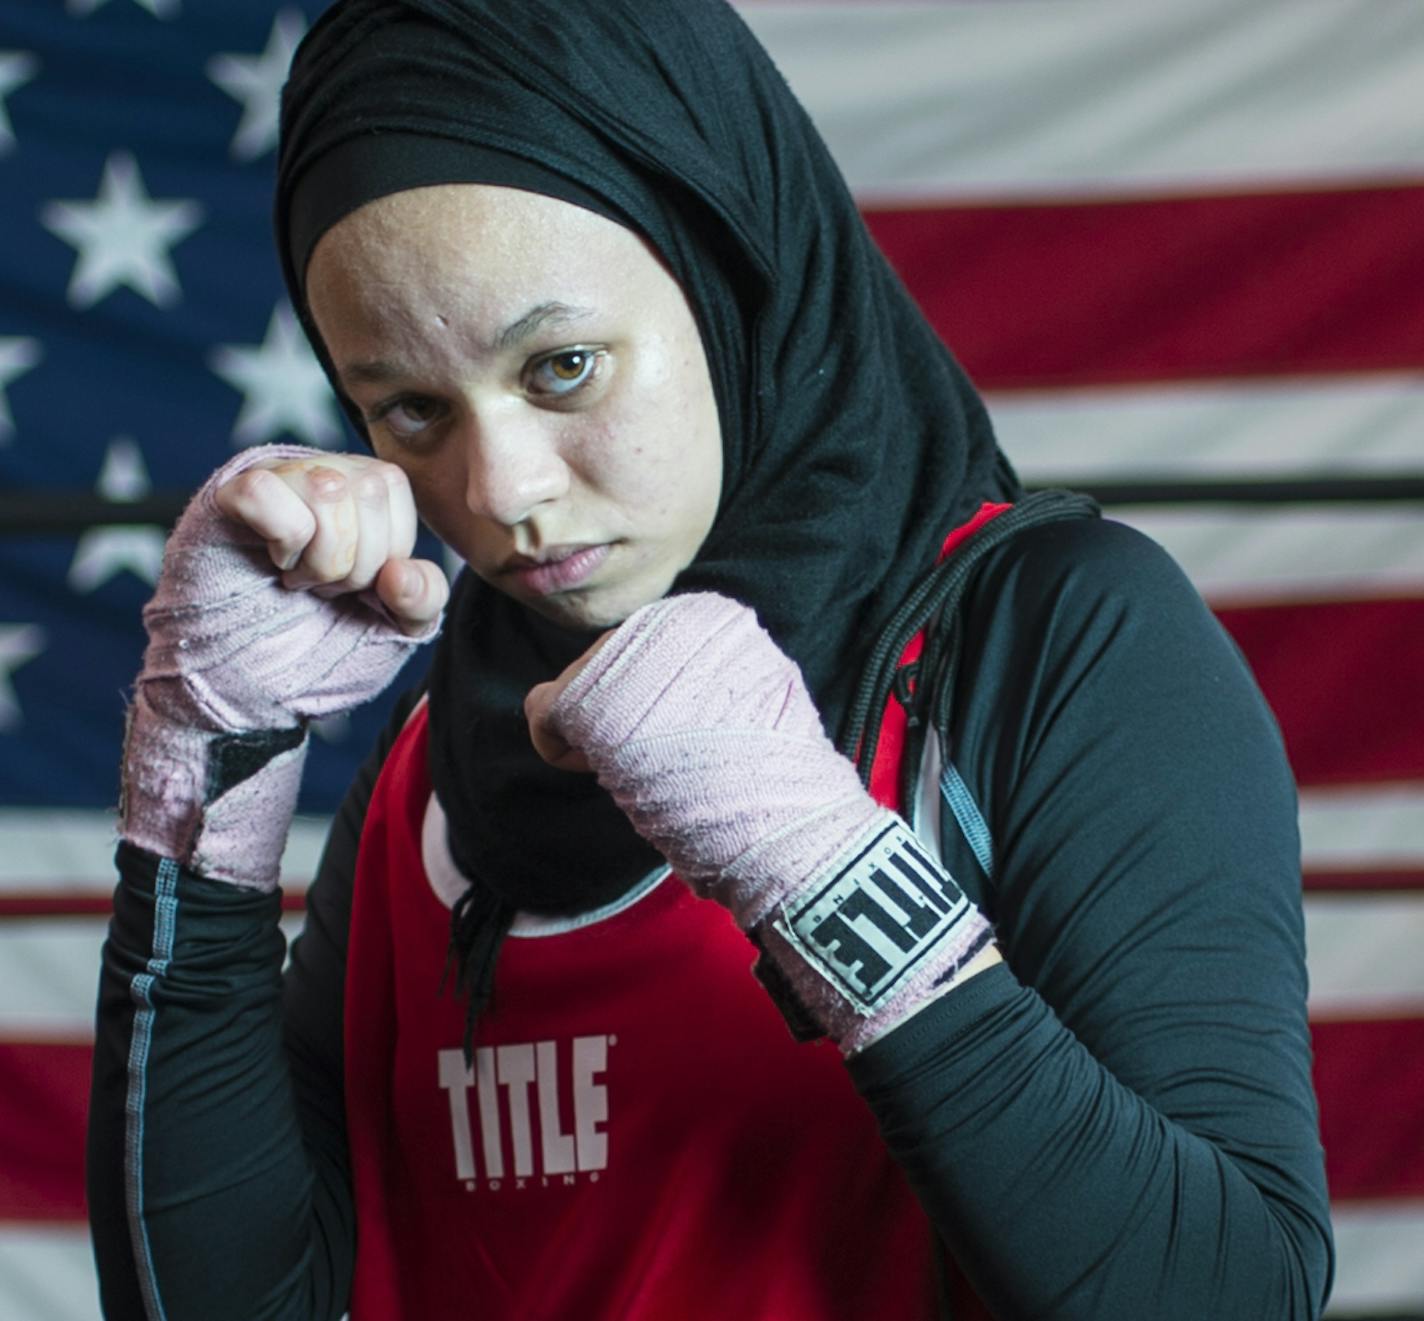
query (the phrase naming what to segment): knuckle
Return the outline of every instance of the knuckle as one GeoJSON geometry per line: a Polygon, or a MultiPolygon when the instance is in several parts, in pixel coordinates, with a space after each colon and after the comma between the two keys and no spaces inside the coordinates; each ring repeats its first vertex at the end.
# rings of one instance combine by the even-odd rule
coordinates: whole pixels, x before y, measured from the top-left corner
{"type": "Polygon", "coordinates": [[[376,471],[365,470],[354,479],[354,494],[363,504],[385,504],[390,488],[389,484],[382,474],[376,471]]]}
{"type": "Polygon", "coordinates": [[[275,476],[270,470],[260,467],[254,467],[241,472],[227,484],[227,488],[236,500],[245,505],[252,505],[263,500],[264,492],[270,492],[270,484],[275,476]]]}
{"type": "Polygon", "coordinates": [[[380,461],[376,467],[387,488],[393,491],[409,490],[409,479],[404,469],[397,465],[388,462],[380,461]]]}
{"type": "Polygon", "coordinates": [[[346,499],[349,492],[348,482],[345,474],[332,469],[318,469],[311,472],[308,478],[308,488],[314,500],[324,503],[335,503],[346,499]]]}

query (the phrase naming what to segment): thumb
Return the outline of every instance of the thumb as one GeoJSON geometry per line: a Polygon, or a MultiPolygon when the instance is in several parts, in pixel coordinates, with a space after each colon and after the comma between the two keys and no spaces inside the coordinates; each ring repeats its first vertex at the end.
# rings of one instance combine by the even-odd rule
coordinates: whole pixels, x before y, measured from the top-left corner
{"type": "Polygon", "coordinates": [[[549,764],[559,769],[578,772],[589,772],[592,768],[583,752],[570,746],[550,721],[549,712],[566,685],[565,676],[536,685],[526,696],[524,706],[532,744],[539,756],[549,764]]]}
{"type": "Polygon", "coordinates": [[[422,559],[391,559],[382,566],[373,584],[376,595],[402,633],[412,637],[425,633],[438,618],[448,602],[449,584],[443,570],[433,562],[422,559]]]}
{"type": "Polygon", "coordinates": [[[532,743],[542,759],[559,769],[588,772],[593,769],[582,750],[573,748],[563,736],[551,718],[552,709],[567,687],[612,636],[614,629],[603,634],[580,656],[569,665],[553,680],[535,685],[526,696],[524,706],[532,743]]]}

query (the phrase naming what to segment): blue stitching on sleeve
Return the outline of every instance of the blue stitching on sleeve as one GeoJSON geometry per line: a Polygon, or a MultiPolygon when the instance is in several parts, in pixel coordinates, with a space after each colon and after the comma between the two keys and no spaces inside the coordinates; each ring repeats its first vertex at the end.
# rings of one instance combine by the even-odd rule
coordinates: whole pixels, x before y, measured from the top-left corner
{"type": "Polygon", "coordinates": [[[993,848],[991,832],[961,775],[952,762],[946,759],[941,771],[940,788],[944,801],[949,807],[986,877],[993,880],[993,848]]]}
{"type": "Polygon", "coordinates": [[[151,993],[155,982],[166,974],[173,955],[178,906],[177,892],[178,866],[172,859],[161,859],[156,875],[153,947],[145,972],[135,976],[129,991],[137,1006],[128,1060],[125,1149],[127,1212],[140,1289],[149,1321],[167,1321],[160,1297],[144,1215],[143,1184],[144,1128],[147,1076],[156,1012],[151,993]]]}

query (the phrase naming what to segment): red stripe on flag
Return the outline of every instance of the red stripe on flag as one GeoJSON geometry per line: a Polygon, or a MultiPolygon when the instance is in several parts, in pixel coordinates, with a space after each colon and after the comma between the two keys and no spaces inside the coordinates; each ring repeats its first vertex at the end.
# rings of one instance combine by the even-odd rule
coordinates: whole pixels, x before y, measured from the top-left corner
{"type": "Polygon", "coordinates": [[[1329,1021],[1311,1025],[1315,1051],[1314,1077],[1319,1100],[1328,1179],[1332,1197],[1369,1199],[1424,1196],[1424,1145],[1419,1142],[1419,1116],[1424,1113],[1424,1017],[1370,1021],[1329,1021]]]}
{"type": "Polygon", "coordinates": [[[1404,186],[1104,202],[865,209],[870,229],[935,326],[981,387],[995,389],[1107,383],[1411,369],[1424,365],[1424,317],[1419,314],[1418,291],[1424,287],[1424,187],[1404,186]]]}
{"type": "Polygon", "coordinates": [[[1306,892],[1317,893],[1327,892],[1382,893],[1414,891],[1424,892],[1424,870],[1396,869],[1362,869],[1355,871],[1339,871],[1307,870],[1303,876],[1303,886],[1306,892]]]}
{"type": "Polygon", "coordinates": [[[92,1054],[90,1045],[10,1041],[0,1041],[0,1221],[48,1221],[81,1219],[85,1217],[83,1159],[92,1054]]]}
{"type": "Polygon", "coordinates": [[[46,895],[37,887],[34,893],[0,895],[0,920],[52,917],[89,916],[105,917],[112,911],[112,901],[108,893],[91,895],[78,895],[71,893],[46,895]]]}
{"type": "Polygon", "coordinates": [[[1420,676],[1424,674],[1424,599],[1350,601],[1217,609],[1218,617],[1243,650],[1283,730],[1292,765],[1301,784],[1310,786],[1424,778],[1424,704],[1420,697],[1420,676]]]}

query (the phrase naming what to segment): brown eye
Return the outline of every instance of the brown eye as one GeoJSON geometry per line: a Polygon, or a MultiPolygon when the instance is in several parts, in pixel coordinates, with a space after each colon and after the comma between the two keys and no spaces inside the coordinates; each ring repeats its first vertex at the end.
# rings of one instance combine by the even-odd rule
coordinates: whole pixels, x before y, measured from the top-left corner
{"type": "Polygon", "coordinates": [[[551,396],[567,396],[584,387],[598,375],[600,362],[606,351],[598,348],[576,348],[558,351],[535,361],[528,372],[526,388],[533,394],[551,396]]]}
{"type": "Polygon", "coordinates": [[[551,371],[562,381],[575,381],[585,373],[589,355],[580,350],[559,355],[549,361],[551,371]]]}

